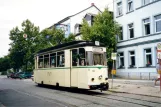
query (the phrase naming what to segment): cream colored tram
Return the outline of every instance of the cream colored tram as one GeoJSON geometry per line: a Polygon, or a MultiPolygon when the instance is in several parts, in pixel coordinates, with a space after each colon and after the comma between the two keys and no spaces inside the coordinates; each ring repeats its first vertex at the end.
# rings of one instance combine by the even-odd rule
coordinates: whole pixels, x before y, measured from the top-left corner
{"type": "Polygon", "coordinates": [[[66,87],[72,87],[84,89],[93,89],[108,90],[109,85],[108,82],[108,69],[106,65],[106,48],[102,46],[98,45],[95,45],[95,43],[86,41],[72,41],[74,42],[64,43],[66,44],[61,44],[57,46],[42,50],[38,52],[35,58],[35,62],[34,79],[35,83],[40,84],[38,85],[43,84],[59,86],[66,87]]]}

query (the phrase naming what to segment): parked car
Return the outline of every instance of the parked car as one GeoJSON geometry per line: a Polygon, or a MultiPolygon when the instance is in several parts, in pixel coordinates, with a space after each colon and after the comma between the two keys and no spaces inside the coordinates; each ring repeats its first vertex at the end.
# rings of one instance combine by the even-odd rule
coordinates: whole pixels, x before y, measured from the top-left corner
{"type": "Polygon", "coordinates": [[[31,78],[32,77],[32,73],[30,72],[24,72],[20,74],[19,73],[19,78],[22,79],[31,78]]]}
{"type": "Polygon", "coordinates": [[[12,78],[14,74],[12,71],[11,73],[7,73],[7,78],[12,78]]]}
{"type": "Polygon", "coordinates": [[[18,76],[23,73],[24,72],[17,72],[15,73],[10,77],[15,79],[20,77],[18,76]]]}

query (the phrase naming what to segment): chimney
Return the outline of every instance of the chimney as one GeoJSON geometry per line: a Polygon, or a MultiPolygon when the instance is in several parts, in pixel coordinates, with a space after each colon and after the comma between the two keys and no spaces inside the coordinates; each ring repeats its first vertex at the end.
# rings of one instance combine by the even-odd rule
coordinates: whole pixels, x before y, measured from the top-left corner
{"type": "Polygon", "coordinates": [[[94,6],[94,3],[91,3],[91,6],[94,6]]]}

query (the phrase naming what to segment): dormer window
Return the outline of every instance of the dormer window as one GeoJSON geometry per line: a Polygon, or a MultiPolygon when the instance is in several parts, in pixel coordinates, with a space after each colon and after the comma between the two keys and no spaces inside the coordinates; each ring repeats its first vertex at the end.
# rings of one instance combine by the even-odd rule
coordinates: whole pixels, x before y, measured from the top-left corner
{"type": "Polygon", "coordinates": [[[76,34],[80,33],[82,25],[80,24],[76,24],[75,27],[75,34],[76,34]]]}

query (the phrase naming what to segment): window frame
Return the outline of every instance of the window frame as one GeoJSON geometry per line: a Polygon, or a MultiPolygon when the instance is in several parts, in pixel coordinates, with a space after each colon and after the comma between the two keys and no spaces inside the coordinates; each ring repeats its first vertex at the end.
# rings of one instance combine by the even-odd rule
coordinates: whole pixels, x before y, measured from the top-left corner
{"type": "Polygon", "coordinates": [[[118,68],[124,68],[125,66],[125,61],[124,52],[118,52],[118,68]],[[123,58],[124,65],[122,67],[121,64],[121,58],[123,58]],[[123,53],[123,56],[120,56],[120,53],[123,53]]]}
{"type": "Polygon", "coordinates": [[[161,18],[156,20],[155,16],[156,17],[157,16],[161,16],[161,13],[154,16],[154,25],[155,33],[160,33],[161,31],[161,30],[157,32],[156,29],[157,31],[156,26],[156,22],[161,21],[161,18]]]}
{"type": "Polygon", "coordinates": [[[146,36],[151,34],[152,33],[151,30],[152,32],[151,27],[151,18],[150,17],[146,17],[148,18],[144,18],[142,21],[143,25],[143,35],[146,36]],[[145,29],[145,25],[149,25],[148,24],[150,25],[150,34],[146,34],[145,29]],[[143,22],[147,19],[149,19],[149,22],[143,22]]]}
{"type": "Polygon", "coordinates": [[[124,15],[123,14],[123,8],[122,1],[121,1],[117,2],[117,15],[118,16],[124,15]],[[121,9],[121,14],[119,14],[119,10],[121,9]],[[122,5],[118,5],[120,2],[121,4],[122,5]]]}
{"type": "Polygon", "coordinates": [[[147,66],[152,66],[153,64],[153,55],[152,48],[150,47],[148,48],[144,48],[144,65],[147,66]],[[148,65],[147,62],[147,58],[146,57],[147,55],[151,55],[151,64],[148,65]],[[146,53],[146,49],[147,50],[150,49],[152,51],[150,53],[146,53]]]}
{"type": "Polygon", "coordinates": [[[38,65],[38,69],[40,69],[44,68],[44,55],[42,54],[43,55],[38,55],[38,65]],[[39,60],[42,59],[42,67],[40,67],[39,63],[40,61],[39,60]],[[42,56],[42,58],[39,57],[42,56]]]}
{"type": "Polygon", "coordinates": [[[128,38],[130,39],[136,38],[135,37],[134,28],[134,23],[129,23],[128,26],[128,38]],[[133,37],[131,38],[130,35],[130,30],[133,29],[133,37]],[[129,25],[132,24],[133,24],[133,25],[130,29],[129,25]]]}
{"type": "Polygon", "coordinates": [[[143,6],[148,4],[152,2],[154,0],[150,0],[148,1],[150,2],[145,4],[145,0],[142,0],[142,4],[143,6]]]}
{"type": "Polygon", "coordinates": [[[135,11],[134,10],[134,4],[133,0],[127,0],[127,12],[135,11]],[[132,4],[131,7],[132,5],[132,10],[129,10],[129,3],[132,2],[132,4]]]}
{"type": "Polygon", "coordinates": [[[56,54],[56,68],[64,67],[65,67],[65,51],[63,50],[59,50],[61,51],[57,51],[56,54]],[[62,52],[64,53],[59,55],[60,58],[60,55],[64,55],[64,66],[60,66],[58,67],[58,62],[57,64],[58,60],[58,53],[59,53],[62,52]]]}
{"type": "Polygon", "coordinates": [[[49,57],[50,61],[50,68],[56,68],[57,66],[57,52],[53,52],[51,53],[50,54],[50,59],[49,57]],[[55,67],[52,67],[51,64],[51,56],[52,58],[51,54],[55,54],[55,63],[56,63],[55,67]]]}
{"type": "Polygon", "coordinates": [[[123,32],[123,26],[120,26],[121,29],[122,27],[122,30],[120,36],[118,36],[118,41],[123,41],[124,39],[123,32]],[[122,34],[122,39],[120,39],[120,37],[122,34]]]}
{"type": "Polygon", "coordinates": [[[135,52],[136,54],[135,50],[130,50],[129,52],[128,50],[129,60],[129,67],[132,67],[130,68],[135,67],[136,67],[136,55],[135,52]],[[135,63],[133,66],[132,64],[131,57],[134,57],[135,63]],[[134,52],[133,56],[132,54],[131,56],[131,52],[134,52]]]}

